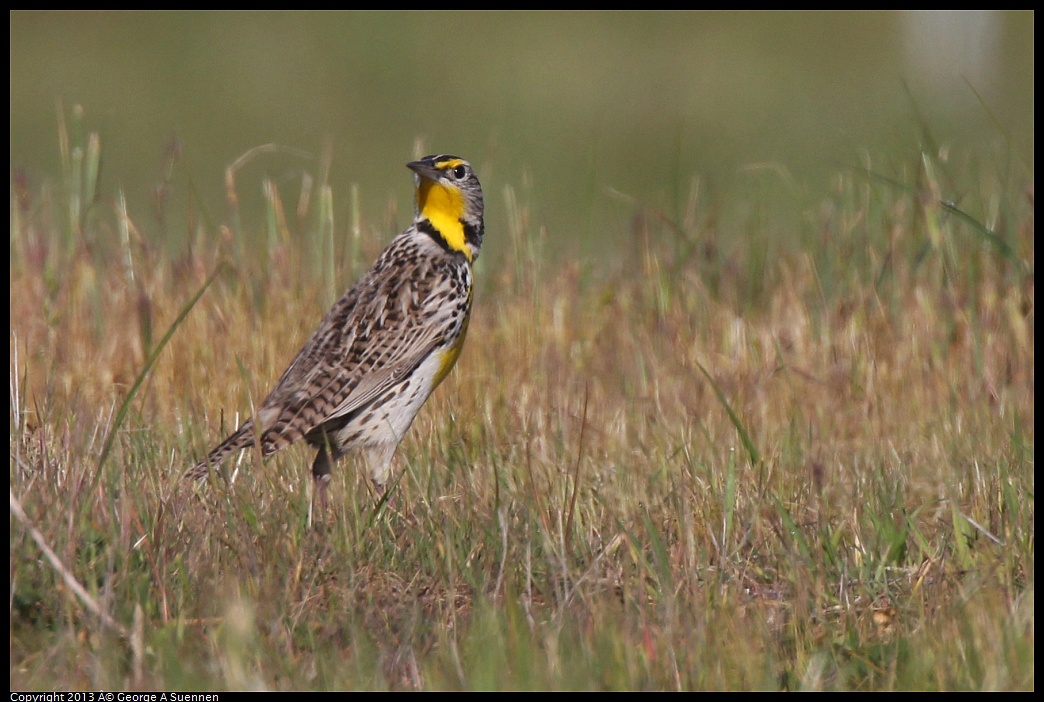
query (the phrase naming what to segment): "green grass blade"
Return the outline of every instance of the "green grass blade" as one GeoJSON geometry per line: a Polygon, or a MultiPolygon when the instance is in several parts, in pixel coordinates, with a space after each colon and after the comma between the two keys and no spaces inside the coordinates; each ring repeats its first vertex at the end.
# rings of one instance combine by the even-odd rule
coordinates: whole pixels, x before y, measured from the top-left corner
{"type": "Polygon", "coordinates": [[[699,369],[707,379],[719,400],[726,411],[732,423],[736,429],[745,448],[752,464],[757,465],[762,461],[758,450],[739,417],[728,401],[723,392],[705,368],[698,361],[696,364],[699,369]]]}
{"type": "Polygon", "coordinates": [[[147,377],[165,347],[181,324],[208,288],[226,268],[226,264],[220,264],[211,275],[183,308],[157,345],[152,351],[119,409],[107,436],[98,460],[98,466],[87,494],[92,494],[102,474],[104,465],[111,452],[117,434],[141,385],[147,377]]]}
{"type": "Polygon", "coordinates": [[[951,202],[943,201],[940,204],[943,209],[970,226],[972,230],[982,241],[990,246],[998,253],[1006,259],[1021,266],[1024,262],[1020,258],[1015,250],[1000,236],[951,202]]]}

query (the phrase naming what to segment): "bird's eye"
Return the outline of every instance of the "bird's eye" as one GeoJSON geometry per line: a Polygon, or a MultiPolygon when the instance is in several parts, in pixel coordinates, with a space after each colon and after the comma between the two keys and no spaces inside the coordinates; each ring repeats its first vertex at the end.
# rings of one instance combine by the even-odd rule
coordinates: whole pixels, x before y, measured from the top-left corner
{"type": "Polygon", "coordinates": [[[467,170],[465,166],[461,165],[457,165],[452,171],[454,177],[458,180],[464,179],[467,174],[467,170]]]}

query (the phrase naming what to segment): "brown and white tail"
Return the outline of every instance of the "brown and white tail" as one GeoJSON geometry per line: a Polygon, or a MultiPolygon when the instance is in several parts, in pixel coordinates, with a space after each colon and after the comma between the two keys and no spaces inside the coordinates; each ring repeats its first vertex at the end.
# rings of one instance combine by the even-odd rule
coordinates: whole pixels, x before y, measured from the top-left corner
{"type": "Polygon", "coordinates": [[[230,455],[239,451],[255,446],[257,438],[253,420],[247,420],[241,427],[210,452],[206,459],[198,463],[193,467],[185,472],[184,476],[185,480],[194,480],[203,478],[207,476],[211,468],[219,464],[230,455]]]}
{"type": "Polygon", "coordinates": [[[292,405],[290,408],[264,407],[253,417],[244,422],[235,432],[210,452],[207,458],[185,472],[184,477],[190,480],[203,478],[208,474],[211,468],[219,464],[232,454],[256,446],[259,441],[263,456],[268,456],[300,439],[313,427],[300,419],[301,412],[292,405]],[[260,422],[260,438],[257,423],[260,422]]]}

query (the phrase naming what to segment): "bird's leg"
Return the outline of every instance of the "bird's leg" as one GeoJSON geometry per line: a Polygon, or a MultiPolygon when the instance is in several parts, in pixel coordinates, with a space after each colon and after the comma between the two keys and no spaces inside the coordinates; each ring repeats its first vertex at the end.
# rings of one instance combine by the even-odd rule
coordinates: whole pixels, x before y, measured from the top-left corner
{"type": "MultiPolygon", "coordinates": [[[[312,467],[314,485],[313,498],[311,508],[315,508],[317,502],[320,514],[325,515],[327,510],[328,498],[327,494],[332,477],[332,468],[333,462],[328,445],[325,441],[320,446],[312,467]]],[[[312,522],[310,508],[309,523],[312,522]]]]}

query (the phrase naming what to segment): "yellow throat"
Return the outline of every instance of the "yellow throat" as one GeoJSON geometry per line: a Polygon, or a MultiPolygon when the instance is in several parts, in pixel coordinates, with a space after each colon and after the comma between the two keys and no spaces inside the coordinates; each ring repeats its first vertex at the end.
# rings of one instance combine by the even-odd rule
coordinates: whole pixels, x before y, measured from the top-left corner
{"type": "Polygon", "coordinates": [[[428,220],[446,242],[450,249],[464,254],[470,262],[473,258],[470,248],[466,245],[464,227],[461,219],[464,214],[465,203],[463,195],[458,189],[445,186],[438,182],[422,177],[417,190],[417,201],[419,214],[428,220]]]}

